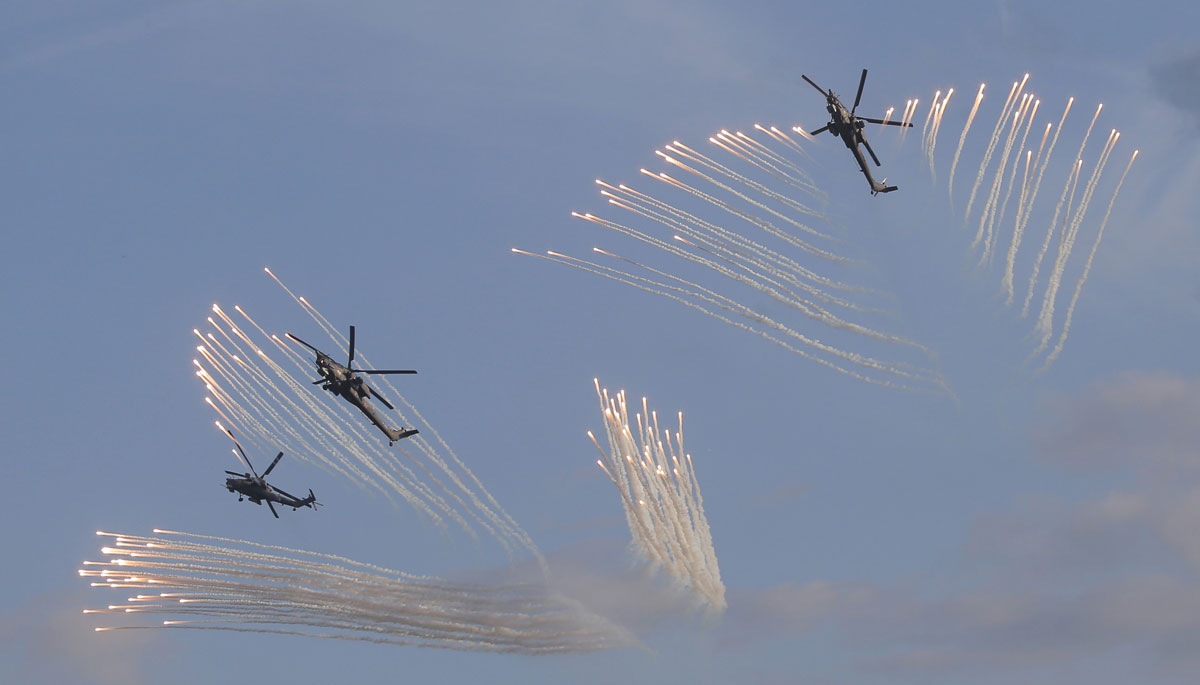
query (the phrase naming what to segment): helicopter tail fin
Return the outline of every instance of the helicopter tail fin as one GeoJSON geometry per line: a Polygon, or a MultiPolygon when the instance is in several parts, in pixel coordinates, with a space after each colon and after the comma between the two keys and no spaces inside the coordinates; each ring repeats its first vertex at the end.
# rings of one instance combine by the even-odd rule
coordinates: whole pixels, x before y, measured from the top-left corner
{"type": "Polygon", "coordinates": [[[886,193],[894,191],[898,189],[898,186],[892,185],[886,185],[886,178],[881,182],[872,181],[872,195],[876,195],[880,193],[886,193]]]}
{"type": "Polygon", "coordinates": [[[420,432],[416,429],[387,429],[389,441],[389,445],[417,434],[420,432]]]}
{"type": "Polygon", "coordinates": [[[315,511],[318,506],[322,506],[316,500],[315,496],[311,488],[309,491],[309,496],[303,500],[303,505],[307,506],[311,506],[315,511]]]}

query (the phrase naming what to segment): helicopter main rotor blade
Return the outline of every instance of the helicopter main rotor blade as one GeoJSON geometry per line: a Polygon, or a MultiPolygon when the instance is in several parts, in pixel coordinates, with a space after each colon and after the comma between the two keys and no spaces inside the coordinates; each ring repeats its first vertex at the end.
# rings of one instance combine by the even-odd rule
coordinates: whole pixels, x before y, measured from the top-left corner
{"type": "Polygon", "coordinates": [[[352,372],[370,374],[417,374],[417,370],[370,370],[350,369],[352,372]]]}
{"type": "Polygon", "coordinates": [[[240,444],[233,435],[230,430],[226,429],[225,431],[234,442],[238,450],[246,464],[257,477],[257,474],[248,457],[240,444]]]}
{"type": "Polygon", "coordinates": [[[853,114],[859,104],[865,83],[865,81],[867,74],[867,69],[863,68],[855,100],[851,112],[851,116],[853,114]]]}
{"type": "Polygon", "coordinates": [[[805,75],[803,73],[801,77],[824,96],[828,97],[828,93],[814,82],[805,75]]]}
{"type": "Polygon", "coordinates": [[[912,127],[913,125],[911,122],[905,123],[898,121],[886,121],[879,119],[864,117],[856,117],[859,119],[868,123],[884,125],[888,125],[906,127],[912,127]]]}
{"type": "Polygon", "coordinates": [[[290,333],[286,333],[285,335],[290,338],[294,341],[299,343],[319,354],[322,352],[316,348],[312,345],[308,343],[294,335],[290,333]]]}
{"type": "Polygon", "coordinates": [[[270,473],[283,456],[283,452],[281,450],[271,463],[269,467],[265,470],[262,476],[264,478],[270,474],[270,473]]]}
{"type": "Polygon", "coordinates": [[[349,351],[347,367],[351,367],[354,358],[355,346],[355,326],[351,324],[349,332],[349,351]]]}
{"type": "Polygon", "coordinates": [[[271,499],[265,499],[265,500],[274,516],[277,520],[279,517],[277,512],[273,506],[271,499]]]}
{"type": "Polygon", "coordinates": [[[226,469],[225,473],[234,476],[238,478],[244,478],[246,474],[233,472],[226,469]]]}
{"type": "Polygon", "coordinates": [[[394,411],[395,407],[392,404],[371,387],[367,386],[369,391],[371,395],[381,402],[390,409],[394,411]]]}

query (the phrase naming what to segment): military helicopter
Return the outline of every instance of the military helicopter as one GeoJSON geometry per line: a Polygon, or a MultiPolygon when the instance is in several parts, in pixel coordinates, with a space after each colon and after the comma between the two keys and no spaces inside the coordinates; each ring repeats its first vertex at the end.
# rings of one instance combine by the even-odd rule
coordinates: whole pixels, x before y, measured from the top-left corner
{"type": "Polygon", "coordinates": [[[876,182],[873,178],[866,161],[859,147],[860,143],[866,149],[877,167],[881,163],[862,133],[865,123],[912,127],[912,123],[905,123],[855,116],[855,111],[860,102],[867,73],[864,67],[853,107],[848,111],[833,91],[823,89],[805,75],[801,77],[825,96],[827,101],[827,110],[831,118],[829,124],[809,133],[814,136],[826,130],[839,137],[852,152],[859,166],[869,183],[872,195],[891,192],[897,190],[897,186],[886,185],[886,179],[882,182],[876,182]]]}
{"type": "Polygon", "coordinates": [[[275,517],[280,518],[272,502],[291,507],[295,510],[301,507],[308,506],[315,510],[318,505],[312,490],[309,490],[309,497],[299,498],[267,483],[265,479],[284,455],[281,450],[261,476],[258,475],[240,444],[229,430],[225,430],[233,441],[245,464],[249,467],[251,472],[243,474],[226,470],[225,473],[234,477],[226,479],[225,486],[230,492],[238,492],[240,502],[245,498],[261,506],[264,500],[275,517]]]}
{"type": "Polygon", "coordinates": [[[349,328],[349,351],[347,365],[342,365],[336,362],[328,355],[291,333],[287,333],[288,337],[310,349],[316,353],[316,368],[321,377],[312,384],[321,384],[324,389],[345,399],[356,407],[376,426],[382,431],[389,441],[389,445],[418,433],[416,429],[393,428],[387,425],[375,409],[368,401],[369,397],[373,397],[390,409],[396,409],[393,405],[367,384],[358,374],[417,374],[416,370],[364,370],[352,368],[355,349],[355,328],[352,324],[349,328]]]}

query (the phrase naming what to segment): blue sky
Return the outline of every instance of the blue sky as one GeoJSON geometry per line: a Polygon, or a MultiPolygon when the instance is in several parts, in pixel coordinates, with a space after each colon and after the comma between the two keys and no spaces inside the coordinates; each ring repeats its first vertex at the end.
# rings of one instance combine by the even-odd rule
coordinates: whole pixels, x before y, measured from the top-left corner
{"type": "Polygon", "coordinates": [[[1200,371],[1193,350],[1200,312],[1196,187],[1200,186],[1197,10],[1191,3],[894,3],[878,9],[823,3],[516,3],[493,6],[289,3],[38,2],[0,9],[3,232],[3,353],[15,368],[3,396],[9,560],[0,572],[0,664],[27,682],[209,682],[234,670],[240,679],[344,680],[756,682],[1110,682],[1195,680],[1200,608],[1195,410],[1200,407],[1200,371]],[[1076,130],[1098,101],[1106,104],[1099,128],[1124,131],[1095,206],[1102,205],[1133,147],[1142,151],[1116,205],[1062,356],[1049,373],[1031,379],[1013,372],[1028,347],[1028,324],[995,299],[995,275],[971,272],[960,222],[920,157],[916,138],[872,137],[896,194],[871,198],[836,140],[813,144],[811,170],[870,279],[895,293],[901,329],[933,347],[961,402],[884,390],[843,377],[668,301],[509,252],[512,246],[581,252],[619,240],[568,215],[605,208],[592,180],[631,181],[671,139],[697,145],[720,128],[823,123],[823,106],[799,74],[847,95],[862,67],[871,69],[862,105],[876,110],[956,86],[938,151],[951,146],[980,81],[996,109],[1006,84],[1026,73],[1051,114],[1074,94],[1076,130]],[[109,601],[75,576],[80,561],[98,555],[97,528],[142,534],[157,526],[331,552],[415,573],[488,579],[513,574],[500,550],[437,533],[411,511],[367,495],[298,460],[283,462],[277,475],[314,488],[328,506],[275,520],[222,490],[222,471],[234,465],[192,373],[193,334],[213,302],[240,304],[275,331],[308,324],[261,268],[266,265],[339,325],[357,324],[360,346],[378,365],[420,369],[402,387],[550,559],[556,583],[631,629],[653,650],[542,658],[456,653],[282,637],[176,632],[96,635],[79,609],[109,601]],[[601,428],[591,378],[671,413],[682,409],[730,606],[714,625],[633,566],[617,495],[597,467],[585,431],[601,428]]]}

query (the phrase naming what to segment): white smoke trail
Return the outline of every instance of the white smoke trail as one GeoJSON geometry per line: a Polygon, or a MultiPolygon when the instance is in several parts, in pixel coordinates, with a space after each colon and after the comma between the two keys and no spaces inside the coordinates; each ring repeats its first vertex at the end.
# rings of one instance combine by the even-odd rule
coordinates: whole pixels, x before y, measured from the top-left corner
{"type": "MultiPolygon", "coordinates": [[[[806,171],[793,161],[745,136],[736,137],[723,132],[709,138],[709,142],[728,153],[752,165],[793,188],[815,198],[823,204],[827,203],[829,197],[815,185],[806,171]]],[[[806,150],[776,127],[767,128],[755,123],[756,129],[762,131],[773,140],[784,145],[788,150],[797,151],[807,158],[811,157],[806,150]]],[[[823,215],[808,207],[804,207],[804,212],[824,217],[823,215]]],[[[795,202],[791,197],[782,193],[773,193],[781,198],[787,197],[789,203],[795,202]]]]}
{"type": "Polygon", "coordinates": [[[980,216],[980,228],[972,245],[973,249],[979,242],[982,236],[984,239],[984,247],[981,254],[981,264],[990,257],[994,241],[994,220],[996,213],[1004,175],[1010,155],[1015,136],[1033,98],[1032,94],[1024,94],[1021,99],[1020,104],[1013,113],[1012,122],[1005,140],[1000,159],[985,203],[980,216]]]}
{"type": "Polygon", "coordinates": [[[1096,253],[1098,249],[1118,193],[1139,152],[1135,150],[1116,186],[1105,213],[1100,223],[1096,238],[1075,288],[1065,316],[1063,326],[1055,346],[1042,365],[1035,373],[1041,373],[1048,369],[1061,353],[1069,332],[1075,308],[1084,284],[1087,279],[1096,253]]]}
{"type": "MultiPolygon", "coordinates": [[[[1074,100],[1073,95],[1068,101],[1045,156],[1042,160],[1039,169],[1023,218],[1021,219],[1020,230],[1023,233],[1031,215],[1032,206],[1037,197],[1044,174],[1057,141],[1074,100]]],[[[1023,304],[1021,315],[1023,317],[1027,316],[1030,302],[1033,294],[1041,263],[1048,248],[1053,232],[1053,222],[1046,235],[1043,244],[1034,262],[1031,278],[1023,304]]]]}
{"type": "MultiPolygon", "coordinates": [[[[1069,216],[1070,206],[1068,199],[1068,193],[1070,193],[1070,199],[1073,199],[1083,160],[1077,159],[1071,169],[1057,204],[1041,248],[1034,262],[1027,294],[1022,310],[1022,318],[1028,314],[1031,299],[1039,274],[1040,266],[1047,252],[1058,222],[1058,218],[1063,209],[1064,203],[1067,203],[1067,211],[1069,216]]],[[[1068,218],[1064,215],[1063,231],[1065,231],[1068,218]]]]}
{"type": "Polygon", "coordinates": [[[1014,224],[1014,229],[1008,252],[1006,257],[1005,270],[1001,280],[1001,289],[1006,295],[1005,306],[1011,305],[1013,297],[1013,283],[1015,262],[1021,239],[1020,227],[1021,215],[1027,195],[1030,178],[1030,168],[1033,156],[1033,150],[1027,150],[1027,154],[1020,194],[1018,200],[1017,214],[1014,224]]]}
{"type": "MultiPolygon", "coordinates": [[[[442,515],[458,520],[468,533],[474,533],[440,497],[431,493],[404,467],[398,475],[388,468],[363,445],[371,444],[347,412],[340,420],[311,398],[311,389],[301,385],[261,349],[254,357],[272,371],[273,379],[253,365],[242,365],[245,374],[255,373],[263,380],[262,393],[244,385],[235,392],[249,407],[234,401],[227,405],[233,416],[231,422],[244,440],[248,439],[267,451],[277,446],[296,458],[332,468],[365,489],[377,489],[389,497],[399,495],[439,526],[444,527],[442,515]],[[271,407],[286,407],[293,420],[280,419],[271,407]],[[423,497],[413,490],[422,491],[428,496],[423,497]]],[[[294,354],[289,357],[301,373],[300,358],[294,354]]]]}
{"type": "MultiPolygon", "coordinates": [[[[819,285],[847,292],[866,292],[865,290],[834,281],[813,272],[783,255],[721,227],[679,210],[646,194],[637,191],[623,184],[615,187],[601,182],[603,186],[623,193],[625,197],[618,198],[613,193],[602,191],[614,205],[657,222],[721,253],[722,257],[731,261],[748,263],[747,271],[761,278],[763,272],[779,279],[821,301],[857,311],[867,311],[842,297],[822,291],[819,285]]],[[[615,222],[604,220],[589,214],[574,213],[573,215],[625,234],[681,257],[717,269],[709,262],[702,260],[663,241],[615,222]]]]}
{"type": "MultiPolygon", "coordinates": [[[[735,208],[730,203],[719,200],[713,196],[680,183],[679,185],[695,195],[730,213],[771,233],[814,255],[833,261],[842,261],[839,257],[827,251],[813,246],[787,234],[773,225],[771,222],[735,208]]],[[[687,166],[674,157],[660,151],[655,153],[667,162],[704,179],[721,189],[789,224],[816,237],[832,241],[832,236],[818,232],[799,221],[783,214],[757,201],[729,186],[715,180],[692,167],[687,166]]],[[[810,211],[814,216],[822,216],[818,213],[810,211]]],[[[660,173],[659,177],[666,177],[660,173]]]]}
{"type": "MultiPolygon", "coordinates": [[[[1036,153],[1031,155],[1030,166],[1023,180],[1014,221],[1014,233],[1021,228],[1026,214],[1030,193],[1036,176],[1032,170],[1037,168],[1042,159],[1053,123],[1047,122],[1036,153]]],[[[1028,152],[1032,153],[1031,147],[1028,152]]]]}
{"type": "MultiPolygon", "coordinates": [[[[788,196],[731,169],[675,140],[674,144],[664,147],[669,152],[693,160],[716,172],[757,191],[764,196],[774,200],[797,212],[825,218],[825,214],[812,209],[788,196]]],[[[739,148],[747,152],[742,158],[778,178],[785,178],[777,173],[776,169],[767,162],[760,161],[757,149],[750,145],[744,145],[739,148]]],[[[752,139],[739,132],[739,143],[752,139]]],[[[733,139],[723,137],[732,143],[733,139]]]]}
{"type": "Polygon", "coordinates": [[[934,155],[936,147],[937,138],[947,105],[954,92],[954,88],[950,87],[936,112],[926,149],[926,153],[929,163],[932,183],[936,183],[935,159],[934,155]]]}
{"type": "Polygon", "coordinates": [[[635,552],[656,570],[661,569],[681,588],[693,592],[711,612],[722,613],[727,607],[711,533],[703,509],[703,501],[690,456],[683,450],[682,413],[673,440],[671,431],[659,429],[657,413],[649,411],[644,397],[641,413],[636,415],[637,435],[633,431],[623,390],[613,398],[595,380],[595,386],[603,414],[608,446],[607,453],[589,430],[588,434],[602,456],[597,462],[617,487],[629,527],[635,552]]]}
{"type": "Polygon", "coordinates": [[[1057,295],[1066,265],[1074,246],[1076,236],[1085,214],[1093,192],[1119,134],[1114,129],[1108,139],[1081,195],[1079,203],[1069,221],[1064,227],[1053,271],[1049,277],[1036,330],[1040,335],[1040,342],[1030,357],[1035,356],[1045,349],[1052,334],[1052,325],[1057,295]]]}
{"type": "MultiPolygon", "coordinates": [[[[1014,81],[983,155],[978,174],[962,219],[964,227],[972,220],[971,211],[985,175],[990,169],[994,175],[981,204],[978,227],[970,246],[972,251],[983,243],[978,262],[980,267],[998,254],[996,247],[1013,196],[1017,195],[1010,239],[999,281],[1005,307],[1012,306],[1016,295],[1015,283],[1025,231],[1034,214],[1042,183],[1074,102],[1074,97],[1068,98],[1055,133],[1050,137],[1051,123],[1047,123],[1035,152],[1026,147],[1041,102],[1031,93],[1023,93],[1029,77],[1028,73],[1021,81],[1014,81]],[[1026,153],[1019,191],[1014,194],[1021,150],[1026,153]],[[997,168],[991,170],[991,161],[998,147],[1000,152],[997,168]],[[1007,124],[1007,133],[1001,130],[1007,124]]],[[[1089,210],[1089,205],[1119,134],[1114,128],[1087,181],[1082,178],[1082,155],[1104,105],[1100,104],[1089,122],[1040,246],[1031,260],[1029,279],[1021,309],[1021,317],[1028,316],[1042,267],[1054,236],[1058,234],[1058,251],[1048,276],[1041,309],[1037,317],[1033,336],[1037,341],[1029,360],[1038,356],[1048,347],[1054,335],[1053,326],[1057,296],[1075,241],[1089,210]]],[[[960,135],[948,181],[948,194],[953,205],[953,187],[957,163],[982,100],[983,84],[960,135]]],[[[941,119],[935,110],[927,140],[932,143],[941,119]]]]}
{"type": "Polygon", "coordinates": [[[942,392],[952,394],[941,378],[936,376],[927,377],[859,355],[850,354],[809,339],[797,332],[735,301],[692,283],[594,247],[595,252],[626,261],[684,286],[666,284],[577,258],[550,251],[543,255],[513,247],[511,252],[565,265],[586,272],[594,274],[679,303],[729,325],[759,336],[803,358],[836,372],[879,387],[915,392],[942,392]],[[862,374],[788,342],[770,331],[798,341],[805,346],[829,353],[870,369],[932,385],[933,387],[905,385],[862,374]],[[768,329],[762,330],[752,325],[732,319],[708,308],[705,303],[768,329]]]}
{"type": "Polygon", "coordinates": [[[919,101],[917,98],[907,101],[906,107],[900,121],[900,132],[898,136],[898,142],[902,144],[906,137],[911,124],[911,120],[916,113],[918,108],[919,101]]]}
{"type": "Polygon", "coordinates": [[[956,170],[959,160],[967,135],[984,96],[984,92],[985,84],[981,83],[978,92],[963,129],[960,135],[957,147],[954,155],[949,174],[948,189],[948,195],[953,206],[953,184],[956,170]]]}
{"type": "MultiPolygon", "coordinates": [[[[994,203],[992,207],[988,230],[989,238],[987,251],[989,255],[994,254],[993,249],[995,245],[996,236],[1000,232],[994,228],[1002,223],[1007,206],[1011,196],[1019,161],[1012,165],[1004,198],[998,205],[994,203]]],[[[1040,104],[1040,100],[1034,100],[1032,108],[1028,110],[1028,114],[1022,113],[1021,117],[1026,119],[1026,124],[1020,141],[1016,147],[1018,154],[1024,147],[1035,116],[1040,104]]],[[[1013,148],[1011,138],[1006,144],[1001,165],[1001,170],[1005,166],[1013,148]]],[[[1029,97],[1032,101],[1034,97],[1031,93],[1029,97]]]]}
{"type": "MultiPolygon", "coordinates": [[[[639,229],[641,222],[616,222],[587,213],[573,212],[573,216],[637,240],[687,264],[693,264],[783,305],[824,326],[888,344],[909,346],[929,356],[927,348],[911,340],[887,332],[869,322],[831,311],[830,304],[860,314],[885,314],[882,310],[855,302],[846,293],[882,294],[816,273],[778,247],[771,247],[738,233],[726,223],[714,222],[623,184],[613,185],[598,180],[602,195],[612,205],[652,224],[651,230],[639,229]],[[671,232],[659,237],[663,226],[671,232]]],[[[767,136],[761,140],[725,131],[709,139],[717,148],[750,165],[744,169],[701,153],[677,141],[658,154],[668,162],[703,178],[733,198],[729,201],[662,173],[640,172],[677,191],[748,223],[782,244],[826,261],[826,269],[855,263],[836,253],[800,241],[783,229],[798,223],[783,211],[824,217],[804,206],[794,192],[784,193],[764,182],[767,177],[779,179],[775,172],[785,170],[792,179],[808,179],[789,153],[799,146],[776,128],[755,126],[767,136]],[[750,189],[760,197],[779,204],[782,209],[772,209],[737,188],[750,189]],[[779,224],[766,221],[755,213],[761,209],[782,220],[779,224]],[[729,182],[718,182],[700,170],[710,170],[729,182]],[[783,150],[770,145],[783,142],[783,150]]],[[[945,390],[945,385],[934,372],[850,351],[766,316],[740,302],[664,270],[630,260],[626,262],[666,280],[651,280],[552,252],[549,259],[677,301],[721,321],[746,329],[820,364],[874,384],[897,388],[895,383],[848,369],[836,360],[945,390]]],[[[515,248],[513,253],[546,257],[515,248]]]]}
{"type": "Polygon", "coordinates": [[[979,188],[982,183],[993,152],[999,141],[1000,133],[1004,124],[1007,120],[1012,106],[1016,101],[1016,96],[1023,87],[1029,75],[1027,73],[1021,82],[1014,82],[1007,99],[1002,109],[985,150],[975,182],[970,193],[963,220],[965,226],[970,216],[971,210],[979,188]]]}
{"type": "Polygon", "coordinates": [[[911,111],[913,107],[913,100],[906,100],[906,104],[899,120],[901,135],[903,133],[911,111]]]}
{"type": "Polygon", "coordinates": [[[930,127],[930,123],[937,110],[942,91],[936,91],[922,129],[922,147],[924,151],[928,152],[928,147],[930,127]]]}
{"type": "MultiPolygon", "coordinates": [[[[1023,239],[1024,229],[1029,217],[1040,183],[1040,173],[1037,177],[1036,182],[1030,174],[1029,160],[1027,160],[1027,167],[1020,194],[1013,229],[1013,237],[1010,245],[1009,262],[1006,266],[1006,284],[1002,282],[1002,288],[1006,293],[1005,306],[1011,306],[1015,295],[1013,282],[1016,254],[1019,249],[1023,239]]],[[[1047,122],[1037,153],[1032,158],[1032,166],[1037,168],[1045,150],[1048,158],[1050,153],[1046,149],[1046,145],[1053,123],[1047,122]]]]}
{"type": "MultiPolygon", "coordinates": [[[[1041,251],[1036,259],[1025,302],[1022,311],[1022,315],[1026,317],[1039,272],[1040,265],[1048,248],[1058,216],[1066,199],[1067,186],[1066,185],[1055,210],[1054,217],[1048,229],[1041,251]]],[[[1075,159],[1077,167],[1081,164],[1083,153],[1095,123],[1104,105],[1100,102],[1086,131],[1075,159]]],[[[1074,193],[1074,186],[1072,180],[1068,179],[1067,185],[1071,187],[1072,198],[1074,193]]],[[[1068,101],[1067,110],[1069,110],[1074,98],[1068,101]]],[[[1080,170],[1074,167],[1071,174],[1077,174],[1080,170]]],[[[1063,116],[1065,120],[1066,111],[1063,116]]]]}
{"type": "Polygon", "coordinates": [[[536,654],[575,653],[634,646],[636,641],[624,631],[539,584],[473,585],[408,574],[335,556],[223,538],[156,530],[153,537],[98,533],[116,539],[114,546],[101,548],[108,561],[85,561],[79,576],[93,579],[92,586],[151,591],[128,598],[128,604],[113,604],[83,613],[169,616],[158,625],[97,626],[96,631],[181,627],[294,634],[455,650],[536,654]],[[316,634],[296,629],[306,627],[334,631],[316,634]]]}
{"type": "MultiPolygon", "coordinates": [[[[269,334],[238,306],[237,312],[287,360],[293,371],[287,371],[217,306],[213,308],[226,327],[209,318],[214,328],[231,343],[232,349],[218,343],[204,355],[230,383],[213,406],[238,432],[240,437],[267,450],[280,449],[297,458],[310,461],[345,476],[360,487],[380,491],[391,499],[398,495],[444,531],[449,521],[478,541],[480,530],[501,544],[511,558],[522,547],[545,569],[545,562],[528,534],[509,516],[437,432],[384,377],[371,380],[400,402],[397,412],[405,425],[417,425],[404,415],[406,411],[416,416],[422,433],[407,439],[390,450],[384,449],[374,426],[340,398],[330,401],[317,401],[322,392],[303,379],[314,374],[311,351],[284,343],[280,336],[269,334]],[[220,359],[250,359],[237,365],[220,359]],[[440,444],[440,448],[426,439],[428,435],[440,444]]],[[[305,299],[294,294],[270,270],[266,271],[333,340],[334,347],[318,343],[318,347],[347,350],[348,341],[305,299]]],[[[356,350],[356,362],[363,368],[372,368],[362,350],[356,350]]],[[[204,374],[208,373],[198,359],[196,364],[204,374]]]]}

